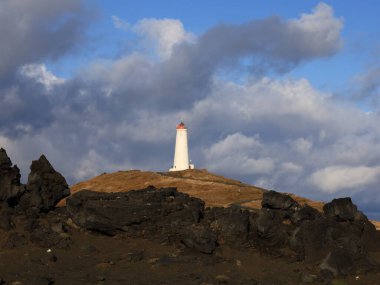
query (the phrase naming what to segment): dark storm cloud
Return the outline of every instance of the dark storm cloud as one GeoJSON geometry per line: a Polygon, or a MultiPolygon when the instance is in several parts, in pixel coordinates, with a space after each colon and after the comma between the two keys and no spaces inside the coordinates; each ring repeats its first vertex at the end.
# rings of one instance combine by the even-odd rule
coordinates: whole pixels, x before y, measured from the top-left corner
{"type": "Polygon", "coordinates": [[[17,75],[17,79],[14,84],[0,89],[0,132],[12,137],[34,132],[43,127],[51,123],[52,119],[51,108],[51,101],[42,86],[34,81],[26,78],[21,78],[17,75]]]}
{"type": "MultiPolygon", "coordinates": [[[[2,0],[0,4],[0,132],[12,137],[36,131],[50,124],[53,120],[52,110],[56,97],[60,94],[54,94],[54,90],[49,90],[41,80],[48,80],[52,78],[43,78],[45,74],[26,76],[24,68],[30,63],[39,62],[47,59],[56,60],[85,41],[85,29],[94,14],[85,6],[83,1],[72,0],[62,1],[38,0],[2,0]]],[[[38,64],[34,67],[30,65],[29,71],[34,72],[34,68],[38,71],[38,64]]]]}
{"type": "Polygon", "coordinates": [[[0,3],[0,79],[9,78],[18,68],[24,64],[43,60],[47,58],[56,59],[84,40],[84,30],[89,18],[83,7],[82,1],[72,0],[59,1],[43,0],[2,0],[0,3]]]}

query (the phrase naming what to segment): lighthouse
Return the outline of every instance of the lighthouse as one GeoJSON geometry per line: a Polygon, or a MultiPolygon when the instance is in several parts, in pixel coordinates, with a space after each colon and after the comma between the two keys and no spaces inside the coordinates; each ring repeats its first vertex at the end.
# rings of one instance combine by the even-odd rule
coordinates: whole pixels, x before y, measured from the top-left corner
{"type": "Polygon", "coordinates": [[[188,147],[187,130],[184,123],[182,122],[176,126],[176,136],[175,149],[173,167],[168,171],[179,171],[189,169],[194,169],[194,165],[190,164],[189,157],[188,147]]]}

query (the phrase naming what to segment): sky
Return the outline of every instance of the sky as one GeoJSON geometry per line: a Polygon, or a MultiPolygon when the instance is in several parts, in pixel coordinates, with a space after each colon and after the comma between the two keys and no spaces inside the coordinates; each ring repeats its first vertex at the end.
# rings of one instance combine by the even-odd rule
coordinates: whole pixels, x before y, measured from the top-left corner
{"type": "Polygon", "coordinates": [[[6,149],[13,162],[20,167],[23,181],[27,179],[30,163],[43,153],[66,178],[72,184],[106,172],[135,169],[154,171],[166,171],[172,166],[176,124],[183,120],[188,127],[191,158],[196,167],[259,186],[323,201],[349,196],[369,217],[380,219],[380,34],[379,1],[371,0],[362,3],[344,0],[328,1],[280,1],[168,0],[156,1],[70,0],[62,1],[40,0],[1,0],[0,5],[0,146],[6,149]]]}

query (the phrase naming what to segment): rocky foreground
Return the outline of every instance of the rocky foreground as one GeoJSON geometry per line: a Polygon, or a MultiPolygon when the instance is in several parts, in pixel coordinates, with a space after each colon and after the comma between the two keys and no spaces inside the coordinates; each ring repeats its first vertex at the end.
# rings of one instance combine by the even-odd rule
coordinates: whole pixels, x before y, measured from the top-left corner
{"type": "Polygon", "coordinates": [[[66,181],[51,165],[44,156],[33,162],[26,186],[21,184],[19,170],[12,163],[2,148],[0,154],[0,284],[258,284],[377,284],[380,279],[380,237],[375,228],[348,198],[336,199],[324,205],[323,213],[305,204],[301,204],[288,195],[272,191],[263,191],[261,209],[248,209],[239,205],[224,207],[206,207],[202,200],[178,191],[174,188],[157,188],[152,186],[144,189],[117,193],[104,193],[84,190],[68,196],[65,207],[56,208],[57,203],[70,194],[66,181]]]}

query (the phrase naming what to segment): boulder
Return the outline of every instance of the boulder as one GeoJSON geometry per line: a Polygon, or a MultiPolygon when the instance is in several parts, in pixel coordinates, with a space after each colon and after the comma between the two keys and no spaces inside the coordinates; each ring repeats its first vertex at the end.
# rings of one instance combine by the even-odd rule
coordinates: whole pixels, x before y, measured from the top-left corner
{"type": "Polygon", "coordinates": [[[272,209],[283,210],[288,211],[286,210],[291,210],[299,206],[298,202],[297,202],[288,195],[271,190],[272,191],[268,191],[264,192],[262,201],[261,206],[262,204],[262,208],[272,209]]]}
{"type": "Polygon", "coordinates": [[[194,223],[198,223],[203,215],[204,211],[204,202],[197,198],[193,198],[186,194],[178,192],[175,188],[165,188],[157,189],[153,187],[149,187],[145,189],[119,193],[104,193],[85,190],[76,193],[67,199],[67,209],[75,223],[83,228],[98,231],[110,235],[114,235],[120,232],[125,232],[131,235],[146,235],[151,236],[155,234],[175,235],[179,233],[182,228],[194,223]]]}
{"type": "Polygon", "coordinates": [[[307,220],[314,220],[317,218],[321,217],[321,213],[319,213],[316,209],[309,206],[310,205],[305,204],[304,206],[295,208],[295,209],[293,213],[291,213],[290,218],[291,222],[295,225],[298,226],[302,223],[307,220]]]}
{"type": "Polygon", "coordinates": [[[357,213],[357,206],[352,203],[351,198],[348,197],[344,198],[333,199],[332,202],[328,203],[323,206],[323,210],[327,218],[335,219],[341,221],[354,221],[357,213]]]}
{"type": "Polygon", "coordinates": [[[36,208],[45,212],[53,209],[60,200],[70,195],[70,190],[64,177],[60,173],[56,171],[44,155],[43,155],[37,160],[32,162],[30,169],[31,169],[26,186],[26,191],[21,198],[20,207],[26,211],[31,208],[36,208]]]}
{"type": "Polygon", "coordinates": [[[5,150],[2,147],[0,150],[0,201],[5,201],[11,206],[16,205],[20,197],[25,190],[25,188],[20,182],[20,177],[21,177],[19,168],[16,165],[12,166],[12,163],[5,150]]]}

